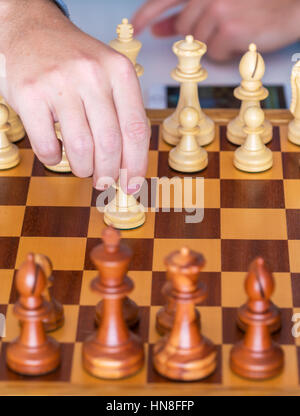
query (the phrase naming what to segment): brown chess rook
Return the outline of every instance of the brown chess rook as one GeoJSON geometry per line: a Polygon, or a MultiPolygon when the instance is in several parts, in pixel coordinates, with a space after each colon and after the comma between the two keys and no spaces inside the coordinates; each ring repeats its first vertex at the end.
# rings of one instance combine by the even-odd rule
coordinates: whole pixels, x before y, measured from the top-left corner
{"type": "Polygon", "coordinates": [[[154,346],[154,365],[157,372],[166,377],[171,379],[184,381],[201,379],[206,377],[213,373],[216,367],[216,349],[211,341],[202,336],[195,311],[195,305],[203,301],[207,295],[202,283],[199,280],[199,274],[205,263],[204,258],[199,254],[185,247],[171,254],[166,258],[167,276],[172,282],[172,295],[176,303],[176,308],[174,324],[171,333],[163,338],[154,346]]]}
{"type": "Polygon", "coordinates": [[[266,262],[262,262],[257,264],[257,274],[256,276],[257,284],[260,288],[261,295],[259,299],[253,299],[249,298],[247,302],[239,308],[238,312],[238,316],[237,323],[241,330],[246,331],[247,326],[246,322],[250,314],[251,317],[253,313],[258,313],[258,317],[262,319],[269,328],[270,332],[273,333],[279,330],[281,326],[281,317],[280,310],[274,304],[270,299],[270,295],[266,290],[266,286],[272,281],[273,283],[273,277],[271,272],[265,263],[266,262]]]}
{"type": "Polygon", "coordinates": [[[279,345],[272,341],[268,323],[264,318],[264,312],[261,312],[260,305],[260,301],[265,298],[270,298],[274,288],[274,282],[271,273],[264,274],[265,266],[263,258],[257,258],[250,266],[245,285],[247,294],[252,302],[252,307],[243,318],[247,328],[245,336],[243,340],[239,342],[232,348],[230,356],[230,365],[232,370],[240,376],[251,379],[267,379],[276,376],[282,371],[284,363],[283,351],[279,345]],[[255,309],[257,304],[257,310],[255,309]]]}
{"type": "MultiPolygon", "coordinates": [[[[156,329],[160,335],[165,335],[169,333],[172,329],[174,324],[176,308],[176,301],[172,294],[172,283],[168,280],[163,287],[162,292],[167,300],[166,306],[161,307],[156,316],[156,329]]],[[[200,315],[198,311],[199,310],[195,310],[197,320],[198,320],[200,326],[200,315]]]]}
{"type": "Polygon", "coordinates": [[[96,266],[100,275],[93,280],[91,286],[92,290],[97,291],[103,297],[102,310],[102,314],[99,326],[96,332],[84,342],[82,355],[84,368],[93,375],[100,378],[109,379],[120,379],[131,375],[140,370],[144,362],[144,349],[141,340],[129,330],[123,315],[123,303],[124,299],[133,288],[133,283],[126,274],[132,255],[131,250],[120,242],[120,232],[111,227],[107,227],[103,233],[103,243],[92,250],[91,255],[91,259],[96,266]]]}
{"type": "Polygon", "coordinates": [[[42,294],[46,286],[46,278],[43,269],[35,262],[33,254],[29,254],[17,274],[16,281],[16,287],[19,294],[19,298],[14,308],[15,314],[21,322],[21,332],[19,337],[8,345],[6,357],[8,367],[19,374],[26,375],[41,375],[46,374],[54,370],[59,366],[60,360],[60,348],[58,342],[47,336],[43,325],[43,321],[50,311],[49,304],[43,298],[42,294]]]}
{"type": "Polygon", "coordinates": [[[41,254],[35,254],[35,260],[43,269],[47,279],[47,284],[44,293],[44,299],[48,302],[50,307],[50,311],[49,315],[45,317],[44,322],[44,327],[47,332],[51,332],[56,330],[63,326],[64,322],[64,310],[62,305],[54,298],[53,293],[53,284],[54,280],[53,275],[53,268],[51,260],[48,257],[41,254]]]}

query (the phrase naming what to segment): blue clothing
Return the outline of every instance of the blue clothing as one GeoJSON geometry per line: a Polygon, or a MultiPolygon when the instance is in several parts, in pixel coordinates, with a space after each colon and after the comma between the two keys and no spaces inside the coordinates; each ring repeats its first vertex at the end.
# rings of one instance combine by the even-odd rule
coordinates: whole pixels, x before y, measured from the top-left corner
{"type": "Polygon", "coordinates": [[[54,0],[54,1],[57,5],[63,12],[67,17],[70,17],[70,15],[67,7],[63,0],[54,0]]]}

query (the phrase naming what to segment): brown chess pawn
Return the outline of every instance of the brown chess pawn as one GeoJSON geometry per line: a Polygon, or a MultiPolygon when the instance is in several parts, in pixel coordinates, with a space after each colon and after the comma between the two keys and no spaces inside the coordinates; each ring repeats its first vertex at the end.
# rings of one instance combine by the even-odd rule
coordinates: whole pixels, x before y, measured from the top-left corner
{"type": "Polygon", "coordinates": [[[44,322],[45,331],[49,332],[54,331],[58,329],[63,326],[64,322],[64,310],[62,305],[54,298],[53,293],[53,268],[51,260],[47,257],[41,254],[35,254],[35,261],[42,267],[44,272],[47,279],[47,284],[43,295],[45,300],[49,303],[50,311],[49,315],[45,317],[44,322]]]}
{"type": "MultiPolygon", "coordinates": [[[[258,318],[262,319],[264,323],[268,326],[271,333],[273,333],[279,330],[281,326],[281,318],[279,309],[271,302],[270,297],[271,293],[265,289],[275,284],[271,272],[262,258],[260,261],[256,263],[256,269],[255,269],[257,285],[260,287],[259,296],[257,296],[258,292],[254,292],[254,298],[249,297],[247,302],[239,308],[237,323],[241,330],[246,331],[246,322],[249,317],[258,312],[258,318]]],[[[247,279],[252,277],[248,276],[244,284],[247,285],[247,279]]],[[[251,269],[249,273],[253,273],[253,269],[251,269]]]]}
{"type": "MultiPolygon", "coordinates": [[[[281,347],[272,340],[269,328],[264,318],[264,313],[254,309],[253,313],[249,310],[243,319],[247,327],[245,336],[243,340],[239,342],[232,348],[230,356],[230,365],[232,370],[240,376],[251,379],[267,379],[276,376],[282,371],[284,363],[284,356],[281,347]]],[[[272,279],[268,279],[262,283],[258,278],[259,272],[264,266],[264,261],[261,257],[252,262],[250,266],[249,273],[246,280],[246,290],[249,298],[258,301],[263,297],[263,293],[269,299],[274,289],[274,283],[272,279]]],[[[259,302],[255,304],[259,306],[259,302]]]]}
{"type": "Polygon", "coordinates": [[[108,227],[102,234],[103,243],[92,250],[91,255],[91,259],[99,271],[99,276],[93,280],[91,286],[92,290],[99,292],[103,299],[102,314],[99,326],[96,332],[84,342],[82,355],[84,368],[93,375],[100,378],[109,379],[120,379],[131,375],[137,372],[143,366],[144,360],[144,350],[143,345],[140,339],[128,329],[123,314],[123,300],[133,288],[133,283],[125,274],[128,269],[129,263],[132,255],[131,250],[120,242],[120,233],[112,227],[108,227]]]}
{"type": "MultiPolygon", "coordinates": [[[[174,323],[176,308],[176,299],[174,299],[172,291],[172,282],[167,281],[163,287],[162,292],[167,300],[166,306],[161,307],[156,316],[156,329],[160,335],[166,335],[172,330],[174,323]]],[[[198,311],[199,310],[195,310],[197,320],[198,320],[200,326],[200,315],[198,311]]]]}
{"type": "Polygon", "coordinates": [[[47,336],[43,325],[43,321],[50,311],[48,303],[44,301],[42,294],[46,285],[46,278],[43,269],[35,262],[33,254],[29,254],[16,276],[16,287],[20,296],[14,308],[15,314],[21,322],[21,332],[19,337],[10,344],[7,349],[6,358],[8,367],[19,374],[26,375],[39,375],[46,374],[56,369],[60,362],[60,348],[58,342],[47,336]]]}
{"type": "Polygon", "coordinates": [[[199,274],[204,265],[205,261],[201,255],[184,247],[181,251],[177,251],[168,256],[166,262],[168,274],[173,286],[173,296],[176,302],[176,308],[174,324],[171,333],[160,340],[154,347],[154,365],[157,372],[166,377],[171,379],[184,381],[201,379],[206,377],[213,373],[216,367],[216,350],[211,341],[202,336],[195,311],[195,305],[203,301],[206,297],[206,293],[202,283],[199,280],[199,274]]]}

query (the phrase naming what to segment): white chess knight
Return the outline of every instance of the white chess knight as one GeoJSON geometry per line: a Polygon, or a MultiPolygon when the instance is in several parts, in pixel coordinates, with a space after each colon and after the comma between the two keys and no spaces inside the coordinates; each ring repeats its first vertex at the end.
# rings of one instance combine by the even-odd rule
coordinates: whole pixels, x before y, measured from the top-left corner
{"type": "Polygon", "coordinates": [[[199,117],[199,134],[197,138],[200,146],[205,146],[212,142],[215,136],[215,124],[202,110],[200,105],[198,93],[198,83],[207,78],[207,72],[200,64],[202,56],[206,53],[207,48],[205,44],[193,38],[190,34],[185,39],[175,43],[173,46],[173,51],[178,58],[178,64],[171,74],[172,78],[180,83],[180,92],[178,104],[174,113],[163,122],[163,131],[162,129],[163,138],[168,144],[176,146],[180,139],[180,134],[178,130],[180,123],[179,119],[181,111],[186,107],[191,107],[197,110],[199,117]]]}
{"type": "Polygon", "coordinates": [[[293,143],[300,146],[300,60],[294,66],[292,70],[291,80],[292,94],[292,100],[290,110],[294,117],[294,119],[289,123],[288,128],[288,139],[293,143]]]}
{"type": "MultiPolygon", "coordinates": [[[[267,89],[263,87],[261,80],[263,78],[265,71],[265,63],[260,53],[258,53],[256,45],[252,43],[249,45],[249,49],[240,62],[239,69],[242,80],[240,86],[235,89],[234,93],[235,97],[242,101],[239,115],[228,124],[227,129],[227,139],[232,143],[238,145],[243,144],[246,138],[244,114],[249,107],[256,106],[260,108],[260,102],[268,97],[269,94],[267,89]]],[[[271,124],[268,120],[264,120],[262,136],[263,142],[267,143],[271,141],[273,133],[271,124]]]]}

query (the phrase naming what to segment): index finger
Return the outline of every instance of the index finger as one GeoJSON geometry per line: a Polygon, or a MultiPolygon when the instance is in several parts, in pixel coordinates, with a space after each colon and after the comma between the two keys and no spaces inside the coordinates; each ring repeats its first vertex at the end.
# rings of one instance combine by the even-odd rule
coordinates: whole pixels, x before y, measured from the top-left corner
{"type": "Polygon", "coordinates": [[[147,26],[152,23],[152,21],[158,17],[167,10],[181,3],[185,2],[185,0],[148,0],[135,14],[131,20],[134,27],[136,33],[141,32],[147,26]]]}

